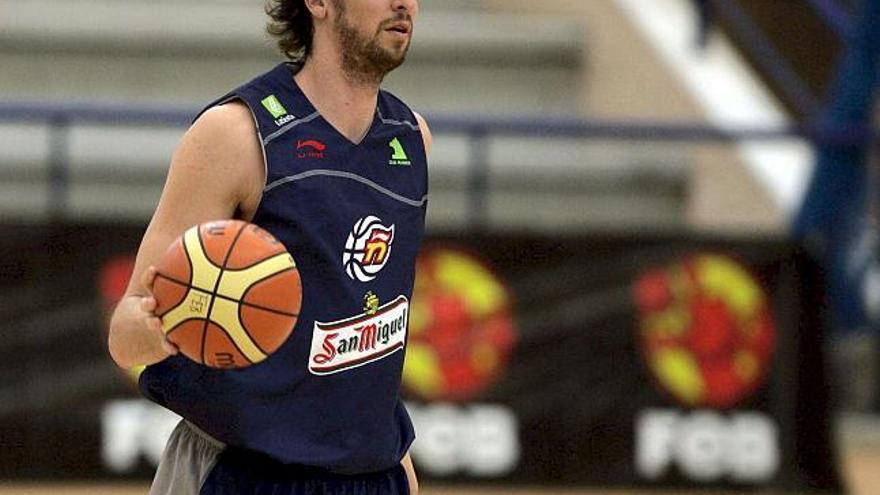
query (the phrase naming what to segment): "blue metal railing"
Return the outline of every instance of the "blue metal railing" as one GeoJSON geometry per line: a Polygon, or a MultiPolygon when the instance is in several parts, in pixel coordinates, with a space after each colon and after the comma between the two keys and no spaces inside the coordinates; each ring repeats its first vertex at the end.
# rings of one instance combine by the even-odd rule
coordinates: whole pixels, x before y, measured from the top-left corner
{"type": "Polygon", "coordinates": [[[785,57],[743,7],[735,0],[708,0],[715,14],[725,19],[728,23],[731,29],[740,39],[744,50],[754,58],[755,62],[774,82],[787,99],[791,102],[810,120],[820,116],[821,106],[820,101],[797,72],[787,61],[785,57]]]}
{"type": "MultiPolygon", "coordinates": [[[[603,138],[644,141],[681,140],[728,142],[743,141],[775,141],[789,138],[828,141],[843,145],[861,142],[867,137],[867,129],[825,129],[811,124],[795,124],[774,127],[754,126],[717,127],[701,122],[645,120],[594,120],[577,117],[517,116],[463,116],[433,115],[429,120],[433,131],[439,133],[462,133],[470,135],[561,137],[574,138],[603,138]]],[[[0,102],[0,121],[26,123],[42,123],[57,127],[68,127],[75,123],[123,126],[187,127],[198,112],[194,109],[184,109],[144,105],[140,106],[89,102],[76,103],[60,102],[0,102]]]]}
{"type": "MultiPolygon", "coordinates": [[[[701,46],[705,44],[708,29],[714,17],[721,17],[727,22],[730,30],[739,38],[742,49],[754,59],[755,63],[775,84],[779,91],[809,119],[819,117],[821,109],[821,102],[798,73],[788,62],[780,50],[770,39],[767,34],[742,6],[738,0],[697,0],[701,46]]],[[[847,43],[854,26],[854,15],[841,5],[839,0],[806,0],[807,4],[823,23],[829,27],[843,44],[847,43]]]]}
{"type": "MultiPolygon", "coordinates": [[[[489,184],[488,141],[491,137],[526,137],[607,139],[619,141],[681,141],[702,142],[777,141],[787,139],[800,139],[843,146],[863,144],[868,138],[880,142],[880,134],[870,136],[867,129],[824,129],[813,126],[796,124],[782,127],[749,127],[723,128],[696,122],[587,120],[573,117],[550,118],[529,116],[506,117],[452,116],[435,115],[428,119],[435,134],[464,134],[469,141],[468,185],[471,227],[479,228],[487,226],[486,192],[489,184]]],[[[0,122],[35,123],[48,125],[50,131],[49,176],[51,192],[50,216],[59,220],[64,217],[68,200],[70,152],[69,133],[73,124],[89,124],[122,126],[186,127],[197,113],[196,109],[184,109],[153,106],[136,106],[89,102],[74,103],[56,102],[0,102],[0,122]]]]}
{"type": "Polygon", "coordinates": [[[837,1],[833,0],[808,0],[808,2],[816,13],[836,34],[841,40],[845,39],[852,31],[853,20],[851,14],[839,5],[837,1]]]}

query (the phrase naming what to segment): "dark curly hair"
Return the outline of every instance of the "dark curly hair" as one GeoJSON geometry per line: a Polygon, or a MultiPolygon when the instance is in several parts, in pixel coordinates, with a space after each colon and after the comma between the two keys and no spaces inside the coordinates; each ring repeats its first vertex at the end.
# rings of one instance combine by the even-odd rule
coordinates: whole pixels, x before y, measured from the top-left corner
{"type": "Polygon", "coordinates": [[[267,0],[265,10],[271,19],[267,25],[267,32],[277,39],[278,48],[292,61],[302,63],[307,59],[311,52],[314,30],[311,14],[305,6],[304,0],[267,0]]]}

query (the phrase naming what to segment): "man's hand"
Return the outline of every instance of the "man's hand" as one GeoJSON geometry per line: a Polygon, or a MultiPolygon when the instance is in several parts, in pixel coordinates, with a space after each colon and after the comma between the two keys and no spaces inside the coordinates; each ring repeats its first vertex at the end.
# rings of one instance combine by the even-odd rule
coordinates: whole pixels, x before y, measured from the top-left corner
{"type": "Polygon", "coordinates": [[[141,290],[134,294],[130,294],[123,298],[117,306],[110,323],[109,349],[112,357],[118,366],[127,369],[140,365],[150,365],[161,361],[178,352],[178,348],[168,341],[162,329],[160,320],[154,313],[157,303],[152,293],[153,284],[157,273],[156,268],[151,266],[143,272],[140,281],[141,290]]]}
{"type": "Polygon", "coordinates": [[[418,495],[419,491],[419,485],[418,480],[412,460],[409,452],[407,452],[401,462],[402,466],[403,466],[406,473],[409,485],[411,495],[418,495]]]}

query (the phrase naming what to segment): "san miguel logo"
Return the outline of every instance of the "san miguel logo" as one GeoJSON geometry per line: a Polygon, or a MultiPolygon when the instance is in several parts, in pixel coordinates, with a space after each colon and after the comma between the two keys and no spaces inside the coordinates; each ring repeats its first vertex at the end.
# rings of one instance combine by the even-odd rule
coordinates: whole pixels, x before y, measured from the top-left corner
{"type": "Polygon", "coordinates": [[[394,225],[388,226],[384,225],[378,217],[368,216],[356,222],[346,241],[342,260],[346,273],[351,279],[363,282],[369,282],[375,279],[380,271],[384,268],[390,258],[392,245],[394,238],[394,225]]]}
{"type": "Polygon", "coordinates": [[[298,140],[297,145],[297,157],[301,159],[324,159],[324,152],[327,147],[324,143],[316,140],[298,140]]]}
{"type": "Polygon", "coordinates": [[[660,388],[686,407],[732,408],[753,394],[761,385],[769,372],[776,343],[776,331],[765,291],[752,274],[729,256],[702,254],[690,257],[666,267],[647,272],[636,282],[634,293],[640,316],[640,343],[645,361],[660,388]]]}
{"type": "Polygon", "coordinates": [[[316,375],[329,375],[345,371],[383,359],[403,349],[405,344],[408,319],[409,301],[402,295],[393,301],[377,308],[373,307],[374,298],[365,298],[367,311],[357,316],[329,323],[315,322],[309,361],[309,371],[316,375]]]}

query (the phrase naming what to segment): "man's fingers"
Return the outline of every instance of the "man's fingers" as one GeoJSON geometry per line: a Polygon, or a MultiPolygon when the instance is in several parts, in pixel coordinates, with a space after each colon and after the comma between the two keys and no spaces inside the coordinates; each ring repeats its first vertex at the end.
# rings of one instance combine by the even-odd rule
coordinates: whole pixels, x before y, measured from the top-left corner
{"type": "Polygon", "coordinates": [[[174,355],[178,354],[179,350],[177,346],[170,342],[166,339],[165,338],[162,342],[163,351],[164,349],[168,354],[173,355],[174,355]]]}
{"type": "Polygon", "coordinates": [[[166,353],[170,355],[176,355],[179,351],[176,345],[175,345],[166,339],[162,327],[161,320],[157,317],[151,317],[147,319],[147,325],[153,330],[157,332],[162,334],[161,346],[166,353]]]}
{"type": "Polygon", "coordinates": [[[153,289],[153,285],[157,274],[157,269],[153,266],[149,266],[143,273],[141,277],[141,284],[148,292],[152,293],[153,289]]]}
{"type": "Polygon", "coordinates": [[[157,317],[149,317],[147,320],[147,324],[149,327],[151,329],[158,332],[162,332],[162,327],[161,320],[157,317]]]}
{"type": "Polygon", "coordinates": [[[155,298],[151,296],[142,297],[140,305],[142,311],[146,312],[151,313],[155,310],[157,306],[157,302],[155,298]]]}

